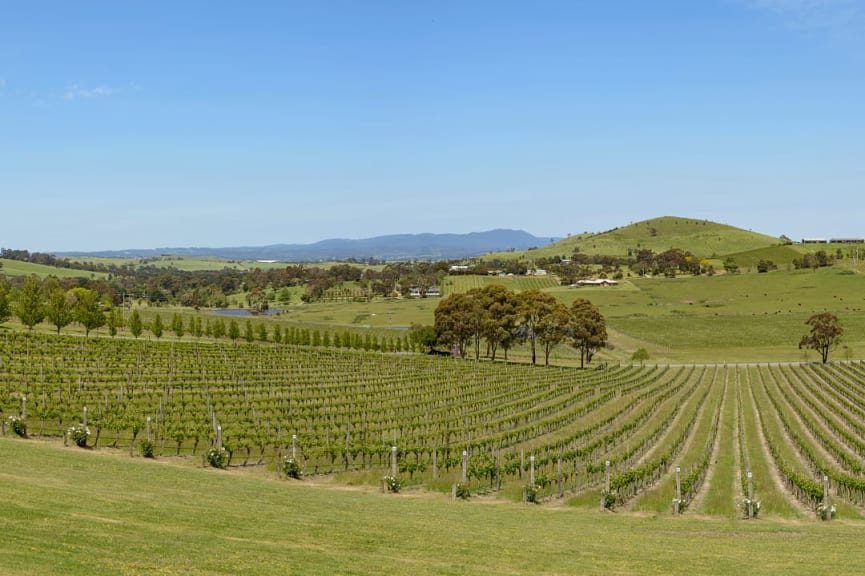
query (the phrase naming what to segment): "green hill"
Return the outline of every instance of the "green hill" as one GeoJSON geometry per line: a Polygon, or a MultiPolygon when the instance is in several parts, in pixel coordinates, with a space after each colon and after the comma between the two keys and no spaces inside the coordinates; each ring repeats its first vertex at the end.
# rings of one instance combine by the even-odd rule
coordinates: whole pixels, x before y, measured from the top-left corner
{"type": "Polygon", "coordinates": [[[576,251],[583,253],[616,256],[627,256],[629,251],[647,248],[659,253],[675,247],[690,252],[702,258],[718,257],[733,253],[739,253],[773,246],[781,242],[777,238],[710,221],[665,216],[628,225],[603,232],[572,235],[560,241],[532,251],[494,254],[487,257],[508,259],[559,256],[569,257],[576,251]]]}

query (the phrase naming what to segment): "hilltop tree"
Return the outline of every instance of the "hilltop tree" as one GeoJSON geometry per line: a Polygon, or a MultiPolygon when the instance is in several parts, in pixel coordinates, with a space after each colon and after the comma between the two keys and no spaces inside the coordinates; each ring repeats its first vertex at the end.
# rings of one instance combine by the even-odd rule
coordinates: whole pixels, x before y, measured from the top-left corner
{"type": "Polygon", "coordinates": [[[799,343],[799,348],[813,349],[820,352],[823,364],[827,363],[829,350],[839,343],[844,332],[839,320],[835,315],[829,312],[825,312],[812,315],[806,322],[806,325],[810,326],[810,333],[802,337],[799,343]]]}
{"type": "Polygon", "coordinates": [[[138,338],[141,334],[143,329],[143,324],[138,310],[134,309],[130,317],[128,325],[130,331],[134,338],[138,338]]]}
{"type": "Polygon", "coordinates": [[[49,277],[43,283],[42,289],[45,294],[46,301],[45,312],[46,317],[56,328],[59,335],[61,330],[72,322],[74,318],[70,301],[70,294],[60,286],[59,281],[53,277],[49,277]]]}
{"type": "Polygon", "coordinates": [[[45,310],[39,277],[32,275],[25,279],[23,287],[13,292],[14,312],[21,322],[30,330],[37,324],[41,323],[45,316],[45,310]]]}
{"type": "Polygon", "coordinates": [[[571,306],[572,323],[571,332],[572,346],[580,351],[581,368],[592,359],[597,350],[607,345],[607,336],[605,319],[590,301],[583,299],[576,299],[571,306]]]}

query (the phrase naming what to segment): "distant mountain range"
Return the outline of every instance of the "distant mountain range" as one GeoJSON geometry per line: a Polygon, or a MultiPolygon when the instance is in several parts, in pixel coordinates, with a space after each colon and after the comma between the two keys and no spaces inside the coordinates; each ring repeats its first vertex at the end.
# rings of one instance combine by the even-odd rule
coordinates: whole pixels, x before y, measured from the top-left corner
{"type": "Polygon", "coordinates": [[[557,238],[539,238],[521,230],[497,229],[488,231],[463,234],[435,234],[431,233],[388,235],[364,239],[329,239],[310,244],[280,244],[257,247],[191,248],[165,248],[65,253],[56,253],[61,256],[79,257],[147,258],[168,254],[177,256],[237,260],[272,260],[290,262],[306,262],[374,258],[378,260],[400,261],[411,260],[440,260],[457,259],[478,256],[491,252],[521,251],[536,247],[543,247],[557,238]]]}

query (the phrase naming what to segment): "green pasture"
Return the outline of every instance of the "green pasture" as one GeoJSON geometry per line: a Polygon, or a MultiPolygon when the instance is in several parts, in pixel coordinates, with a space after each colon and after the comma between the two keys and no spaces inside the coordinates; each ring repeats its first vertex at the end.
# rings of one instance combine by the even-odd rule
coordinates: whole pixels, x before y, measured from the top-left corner
{"type": "Polygon", "coordinates": [[[190,459],[133,460],[104,450],[88,451],[37,441],[0,439],[0,455],[4,463],[0,479],[0,572],[10,575],[51,574],[188,574],[408,574],[691,574],[861,574],[865,569],[865,554],[861,550],[861,522],[843,521],[822,524],[814,520],[746,521],[684,515],[609,513],[566,507],[525,505],[488,501],[452,502],[447,497],[411,491],[397,495],[317,485],[310,481],[279,481],[272,472],[254,468],[227,472],[200,468],[190,459]]]}
{"type": "Polygon", "coordinates": [[[9,277],[25,276],[29,276],[34,274],[42,278],[53,275],[62,278],[105,278],[108,274],[65,268],[61,268],[6,259],[0,259],[2,266],[0,269],[0,274],[4,274],[9,277]]]}

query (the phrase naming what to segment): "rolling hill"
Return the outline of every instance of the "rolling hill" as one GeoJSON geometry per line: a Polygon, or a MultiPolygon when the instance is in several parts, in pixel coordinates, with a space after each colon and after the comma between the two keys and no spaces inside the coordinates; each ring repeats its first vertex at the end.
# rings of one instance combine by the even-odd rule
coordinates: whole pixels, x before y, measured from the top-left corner
{"type": "Polygon", "coordinates": [[[597,254],[615,256],[627,256],[630,250],[635,251],[644,247],[660,253],[671,248],[680,248],[703,258],[715,258],[728,254],[745,252],[773,246],[780,243],[780,239],[727,225],[708,221],[668,216],[664,216],[597,233],[585,233],[571,236],[530,252],[499,253],[487,256],[508,259],[517,259],[529,257],[547,257],[556,256],[569,257],[576,251],[588,254],[597,254]]]}

